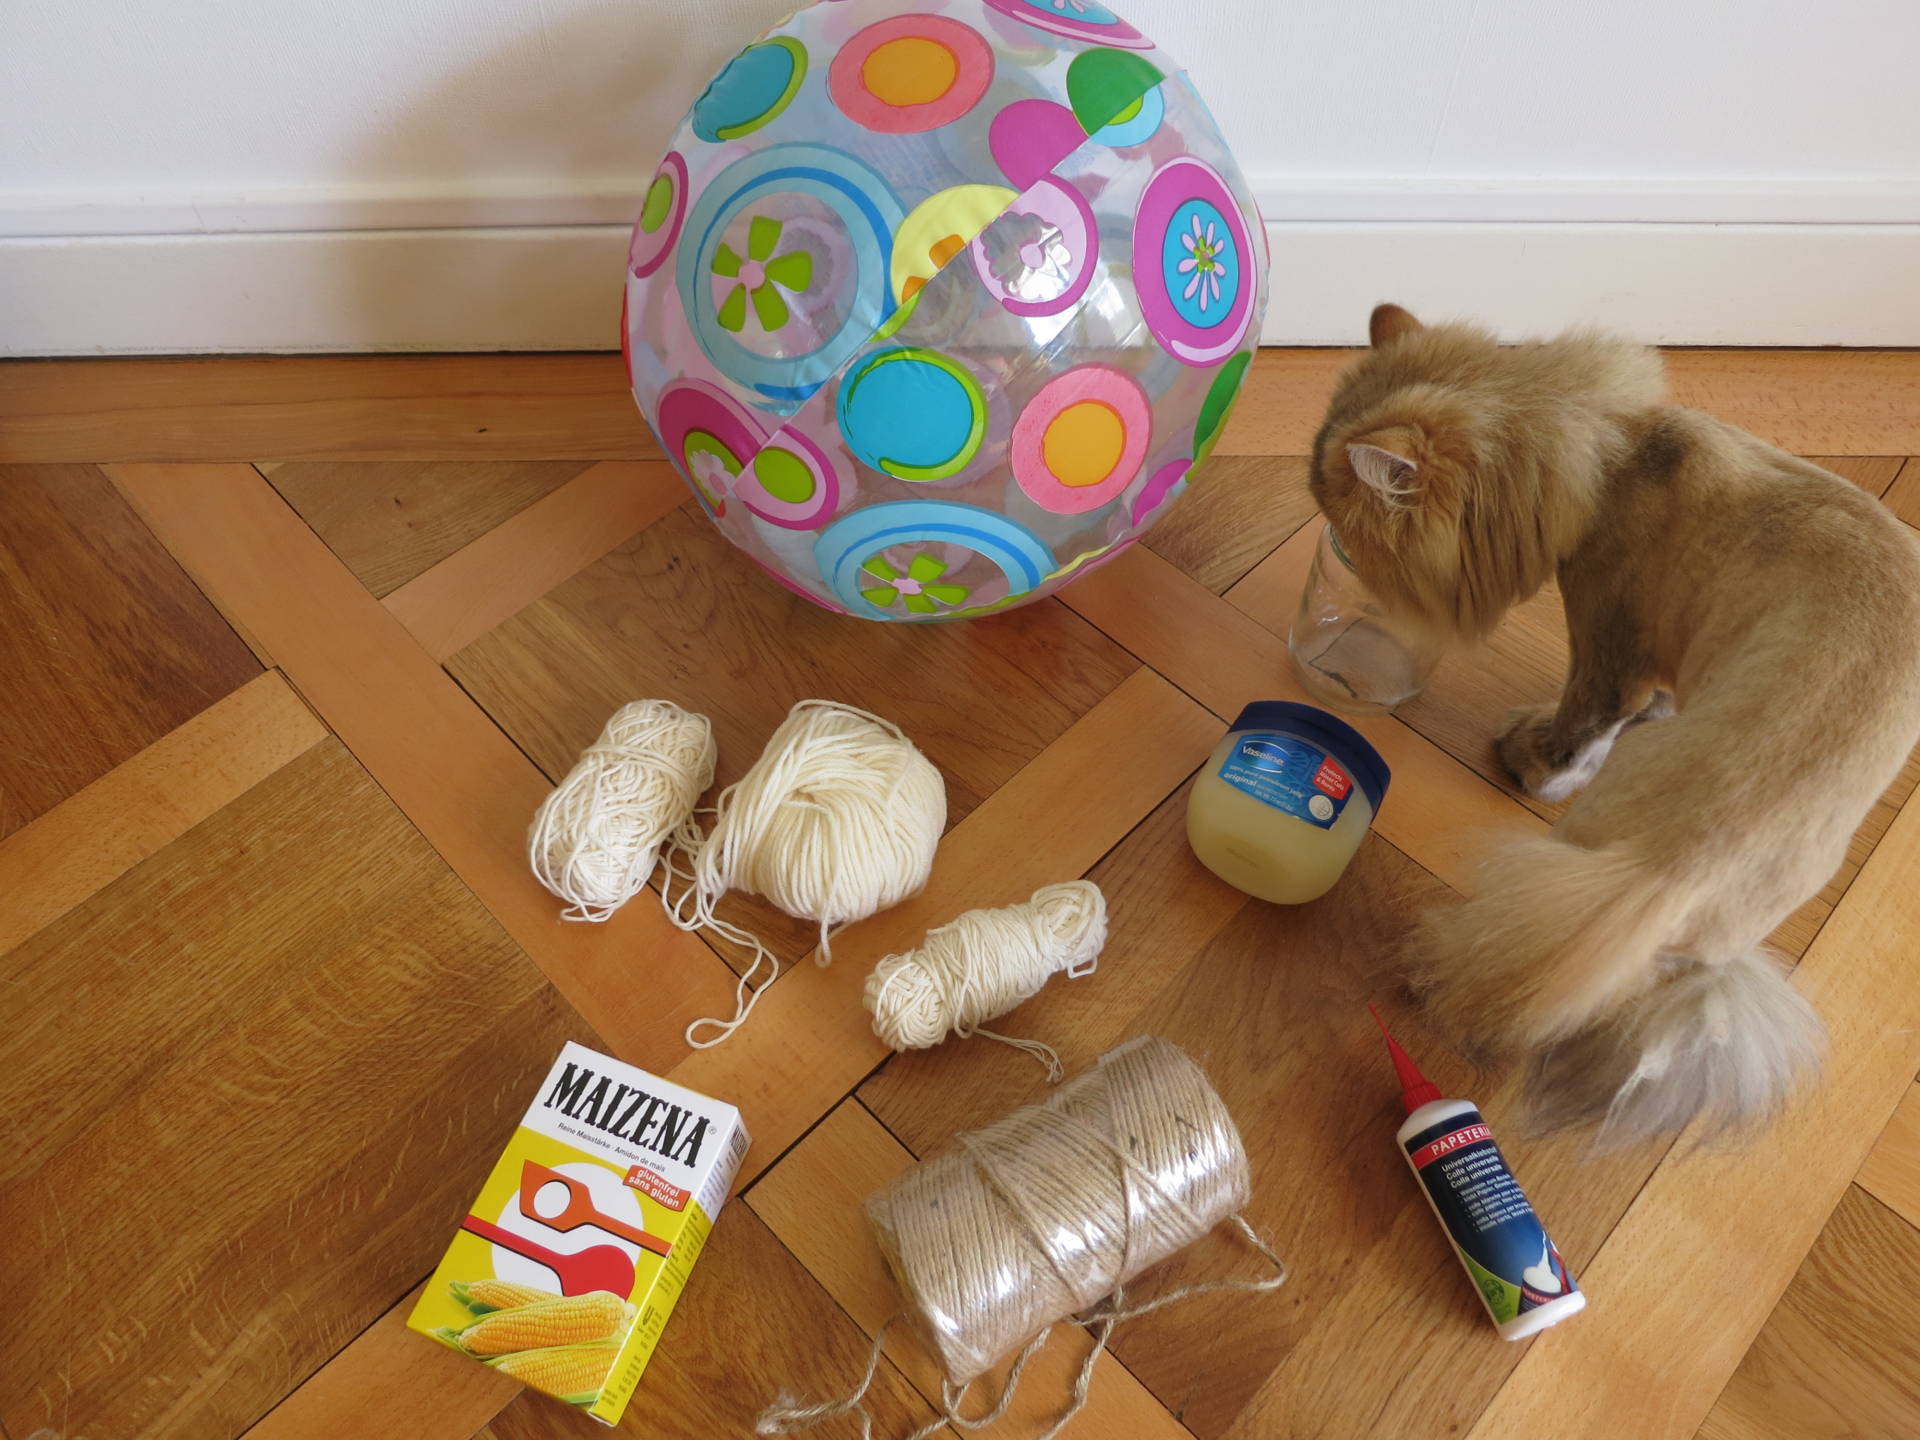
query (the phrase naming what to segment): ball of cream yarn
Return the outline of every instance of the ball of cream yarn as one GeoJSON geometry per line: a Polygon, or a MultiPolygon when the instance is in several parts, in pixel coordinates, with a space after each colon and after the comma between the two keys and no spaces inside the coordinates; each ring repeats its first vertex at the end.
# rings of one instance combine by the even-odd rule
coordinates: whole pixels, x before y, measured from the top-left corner
{"type": "Polygon", "coordinates": [[[867,980],[864,999],[879,1037],[895,1050],[930,1048],[951,1033],[960,1039],[979,1033],[1029,1051],[1047,1065],[1050,1078],[1060,1078],[1059,1057],[1041,1042],[1002,1035],[981,1028],[983,1022],[1002,1016],[1038,991],[1053,974],[1063,971],[1071,978],[1093,973],[1108,933],[1105,895],[1092,881],[1080,880],[1043,887],[1024,903],[1000,908],[972,910],[927,934],[919,949],[881,959],[867,980]]]}
{"type": "Polygon", "coordinates": [[[697,800],[713,781],[717,753],[708,718],[662,700],[640,700],[623,706],[541,806],[528,833],[532,872],[549,891],[567,903],[564,919],[603,922],[647,883],[663,844],[689,844],[697,800]]]}
{"type": "Polygon", "coordinates": [[[714,823],[693,861],[694,884],[703,896],[739,889],[761,895],[789,915],[819,923],[824,941],[832,929],[886,909],[924,887],[946,819],[946,793],[940,774],[899,727],[867,712],[829,701],[808,700],[796,704],[746,775],[719,796],[714,823]]]}
{"type": "Polygon", "coordinates": [[[672,899],[670,911],[682,928],[711,930],[752,947],[754,962],[738,983],[734,1018],[697,1021],[687,1031],[690,1044],[715,1044],[738,1028],[780,966],[758,938],[715,917],[714,907],[729,889],[757,893],[791,916],[817,923],[820,934],[819,964],[829,962],[831,931],[893,906],[924,887],[946,822],[946,795],[941,775],[897,725],[855,707],[818,699],[796,703],[748,772],[718,797],[713,825],[703,840],[682,849],[686,868],[672,873],[687,886],[672,899]],[[772,971],[758,987],[753,980],[764,961],[772,971]],[[711,1040],[698,1037],[709,1025],[719,1030],[711,1040]]]}

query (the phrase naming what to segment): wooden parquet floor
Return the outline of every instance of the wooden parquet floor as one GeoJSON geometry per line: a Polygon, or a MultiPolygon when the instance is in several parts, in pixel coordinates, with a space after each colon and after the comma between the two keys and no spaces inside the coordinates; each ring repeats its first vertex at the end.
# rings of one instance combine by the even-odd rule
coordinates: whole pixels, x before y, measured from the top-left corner
{"type": "MultiPolygon", "coordinates": [[[[866,626],[814,610],[765,581],[711,531],[637,419],[613,356],[40,362],[0,365],[0,1440],[543,1440],[598,1428],[401,1328],[404,1314],[557,1046],[578,1038],[743,1106],[756,1140],[743,1177],[622,1430],[663,1440],[743,1435],[776,1389],[842,1386],[895,1303],[859,1202],[918,1156],[1044,1089],[1037,1068],[989,1043],[890,1057],[857,1000],[869,963],[955,913],[1091,874],[1111,897],[1113,938],[1095,978],[1045,990],[1008,1023],[1054,1042],[1072,1069],[1142,1029],[1169,1035],[1201,1057],[1247,1134],[1260,1225],[1291,1263],[1276,1297],[1211,1296],[1123,1327],[1071,1436],[1154,1439],[1782,1440],[1920,1436],[1920,830],[1916,760],[1862,828],[1844,871],[1778,933],[1834,1037],[1825,1085],[1738,1152],[1656,1144],[1595,1158],[1575,1139],[1506,1141],[1510,1156],[1592,1299],[1588,1314],[1521,1346],[1493,1337],[1392,1147],[1399,1110],[1362,1002],[1376,1001],[1448,1091],[1513,1114],[1513,1076],[1452,1060],[1395,989],[1388,953],[1412,909],[1460,885],[1487,830],[1548,825],[1557,812],[1513,793],[1488,742],[1506,706],[1553,695],[1565,650],[1553,597],[1528,605],[1479,653],[1452,657],[1420,700],[1366,727],[1394,767],[1394,791],[1347,879],[1321,903],[1285,910],[1245,899],[1198,867],[1183,839],[1185,785],[1243,701],[1296,695],[1283,640],[1316,532],[1302,458],[1341,354],[1266,351],[1212,468],[1148,542],[1043,604],[932,630],[866,626]],[[604,927],[563,925],[523,863],[526,821],[619,702],[662,695],[712,716],[730,780],[794,700],[816,694],[875,709],[903,723],[948,779],[951,824],[926,893],[836,939],[834,966],[790,968],[735,1041],[690,1053],[682,1027],[727,1005],[738,957],[670,928],[644,899],[604,927]]],[[[1680,395],[1835,468],[1920,526],[1920,359],[1909,352],[1689,352],[1670,360],[1680,395]]],[[[893,1335],[872,1396],[882,1435],[929,1417],[938,1377],[917,1342],[893,1335]]],[[[994,1438],[1034,1434],[1088,1340],[1058,1337],[994,1438]]],[[[1224,1274],[1243,1258],[1224,1242],[1176,1258],[1169,1281],[1224,1274]]],[[[762,905],[729,906],[798,959],[809,936],[762,905]]]]}

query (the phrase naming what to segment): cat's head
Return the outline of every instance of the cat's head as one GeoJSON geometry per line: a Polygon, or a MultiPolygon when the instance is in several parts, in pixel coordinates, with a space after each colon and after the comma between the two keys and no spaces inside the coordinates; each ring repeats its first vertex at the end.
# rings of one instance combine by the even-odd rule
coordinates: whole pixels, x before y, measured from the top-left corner
{"type": "Polygon", "coordinates": [[[1589,519],[1615,416],[1656,400],[1661,386],[1658,356],[1627,342],[1583,332],[1540,344],[1504,348],[1487,331],[1461,324],[1426,326],[1398,305],[1382,304],[1369,317],[1370,349],[1342,373],[1311,456],[1310,488],[1361,578],[1392,608],[1458,635],[1477,638],[1493,628],[1509,607],[1540,589],[1589,519]]]}

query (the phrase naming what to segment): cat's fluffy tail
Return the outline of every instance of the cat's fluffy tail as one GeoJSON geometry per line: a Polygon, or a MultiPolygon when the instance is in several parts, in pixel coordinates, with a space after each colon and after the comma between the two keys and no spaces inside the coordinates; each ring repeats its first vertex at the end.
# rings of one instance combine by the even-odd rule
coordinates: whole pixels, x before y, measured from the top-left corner
{"type": "Polygon", "coordinates": [[[1505,844],[1482,865],[1472,900],[1425,916],[1414,939],[1409,976],[1440,1019],[1470,1043],[1531,1053],[1530,1118],[1544,1128],[1598,1122],[1607,1141],[1678,1129],[1698,1115],[1720,1130],[1740,1127],[1771,1115],[1818,1060],[1822,1044],[1821,1024],[1772,958],[1760,952],[1698,957],[1680,942],[1700,894],[1697,882],[1656,871],[1619,847],[1589,851],[1549,837],[1524,837],[1505,844]]]}

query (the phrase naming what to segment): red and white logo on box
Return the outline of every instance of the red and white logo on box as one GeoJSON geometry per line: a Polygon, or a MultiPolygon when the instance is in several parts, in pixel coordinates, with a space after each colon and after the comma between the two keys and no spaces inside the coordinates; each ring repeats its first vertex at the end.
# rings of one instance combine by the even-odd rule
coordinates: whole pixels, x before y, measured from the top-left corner
{"type": "Polygon", "coordinates": [[[665,1207],[676,1212],[683,1210],[690,1197],[690,1191],[674,1185],[664,1177],[646,1167],[635,1165],[629,1168],[624,1180],[625,1185],[638,1191],[665,1207]]]}

